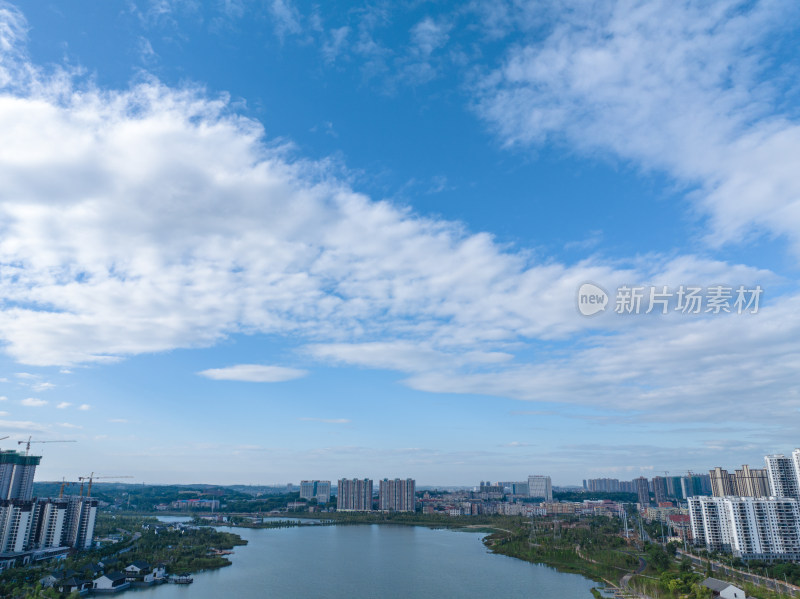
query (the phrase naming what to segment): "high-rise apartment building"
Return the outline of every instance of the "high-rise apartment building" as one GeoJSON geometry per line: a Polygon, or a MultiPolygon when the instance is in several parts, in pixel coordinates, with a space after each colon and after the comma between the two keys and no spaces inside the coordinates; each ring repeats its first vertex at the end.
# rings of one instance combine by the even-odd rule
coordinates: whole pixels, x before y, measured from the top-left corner
{"type": "Polygon", "coordinates": [[[652,485],[655,498],[655,501],[657,505],[661,503],[666,502],[668,497],[666,479],[663,477],[657,476],[652,479],[652,485]]]}
{"type": "Polygon", "coordinates": [[[736,495],[744,497],[770,497],[769,481],[766,469],[752,469],[747,465],[743,465],[741,469],[737,469],[734,474],[736,495]]]}
{"type": "Polygon", "coordinates": [[[594,492],[620,492],[620,481],[617,479],[602,478],[600,479],[589,479],[587,482],[587,490],[594,492]]]}
{"type": "Polygon", "coordinates": [[[337,505],[337,511],[372,511],[372,505],[373,483],[372,479],[340,479],[338,482],[337,505]]]}
{"type": "Polygon", "coordinates": [[[771,495],[775,497],[787,497],[800,498],[800,484],[798,478],[797,471],[793,462],[795,456],[788,458],[782,454],[765,455],[765,464],[770,487],[771,495]]]}
{"type": "Polygon", "coordinates": [[[721,497],[737,495],[735,488],[735,477],[726,470],[719,467],[716,467],[709,472],[711,484],[712,494],[715,497],[721,497]]]}
{"type": "Polygon", "coordinates": [[[411,512],[415,511],[415,480],[410,479],[396,479],[392,480],[386,479],[379,481],[379,509],[382,511],[411,512]]]}
{"type": "Polygon", "coordinates": [[[638,502],[642,508],[646,508],[650,504],[650,500],[649,485],[647,478],[643,477],[638,477],[637,479],[633,479],[636,485],[636,490],[638,497],[638,502]]]}
{"type": "Polygon", "coordinates": [[[681,477],[680,481],[681,487],[681,493],[684,498],[687,498],[693,496],[708,496],[712,495],[711,478],[708,474],[703,475],[691,474],[681,477]]]}
{"type": "Polygon", "coordinates": [[[682,494],[681,477],[677,476],[671,476],[666,478],[667,493],[668,497],[676,499],[683,499],[686,497],[682,494]]]}
{"type": "Polygon", "coordinates": [[[551,477],[546,475],[530,475],[528,478],[529,496],[531,497],[544,499],[544,501],[549,502],[553,501],[551,477]]]}
{"type": "Polygon", "coordinates": [[[800,504],[797,499],[785,497],[758,498],[754,497],[698,497],[688,498],[692,533],[695,544],[703,546],[710,551],[727,551],[742,559],[779,560],[800,560],[800,504]]]}
{"type": "Polygon", "coordinates": [[[799,488],[800,486],[800,448],[795,448],[792,453],[792,464],[795,474],[795,478],[797,481],[799,488]]]}
{"type": "Polygon", "coordinates": [[[317,480],[307,481],[305,480],[300,482],[300,498],[310,500],[314,499],[320,504],[324,504],[330,502],[331,488],[331,482],[317,480]]]}
{"type": "Polygon", "coordinates": [[[33,483],[35,471],[41,460],[41,456],[33,456],[25,455],[15,451],[5,450],[0,452],[0,499],[30,501],[33,494],[33,483]]]}
{"type": "Polygon", "coordinates": [[[72,496],[61,499],[32,498],[35,470],[41,460],[41,456],[30,456],[12,451],[0,451],[0,552],[3,556],[0,568],[13,566],[17,559],[30,560],[37,550],[69,547],[81,549],[89,548],[92,544],[98,503],[96,499],[72,496]]]}

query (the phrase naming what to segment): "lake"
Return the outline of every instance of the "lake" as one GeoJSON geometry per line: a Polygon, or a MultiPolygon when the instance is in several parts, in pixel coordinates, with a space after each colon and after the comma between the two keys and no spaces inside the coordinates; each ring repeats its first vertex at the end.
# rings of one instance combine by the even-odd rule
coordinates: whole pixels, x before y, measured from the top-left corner
{"type": "Polygon", "coordinates": [[[553,599],[591,599],[590,588],[597,584],[579,575],[558,572],[548,567],[489,553],[481,541],[483,534],[394,525],[303,526],[280,529],[229,529],[250,541],[247,546],[235,548],[232,566],[194,575],[194,583],[188,586],[164,585],[122,593],[137,599],[215,599],[228,596],[240,599],[281,598],[307,598],[334,599],[356,597],[388,599],[404,599],[410,597],[473,597],[483,599],[487,597],[553,599]]]}

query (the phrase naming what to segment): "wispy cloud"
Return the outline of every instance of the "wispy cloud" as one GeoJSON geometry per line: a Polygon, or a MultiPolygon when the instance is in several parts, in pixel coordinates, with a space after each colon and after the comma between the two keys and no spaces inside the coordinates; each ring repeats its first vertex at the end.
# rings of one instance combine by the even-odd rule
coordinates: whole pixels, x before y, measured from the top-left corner
{"type": "Polygon", "coordinates": [[[87,411],[91,409],[91,406],[88,404],[84,403],[79,406],[78,409],[82,411],[87,411]]]}
{"type": "Polygon", "coordinates": [[[71,406],[72,404],[69,402],[61,402],[56,406],[58,410],[59,409],[65,409],[71,406]]]}
{"type": "Polygon", "coordinates": [[[516,24],[529,34],[525,42],[509,48],[503,66],[488,73],[475,89],[479,99],[478,112],[493,125],[504,142],[512,146],[540,145],[554,141],[588,153],[611,153],[649,169],[665,170],[694,193],[690,197],[710,219],[709,243],[739,243],[746,236],[766,232],[787,237],[800,252],[800,187],[793,158],[800,150],[800,127],[795,114],[783,111],[784,97],[792,77],[783,79],[776,44],[780,46],[783,32],[798,19],[798,4],[781,0],[735,5],[721,1],[702,4],[663,2],[566,3],[562,10],[547,11],[552,24],[542,36],[542,21],[516,24]]]}
{"type": "Polygon", "coordinates": [[[300,14],[294,5],[291,0],[272,0],[269,8],[273,21],[273,26],[278,37],[282,40],[288,35],[292,34],[296,35],[302,33],[301,18],[300,14]]]}
{"type": "Polygon", "coordinates": [[[10,430],[19,431],[27,433],[34,432],[43,432],[46,428],[40,423],[29,421],[7,420],[0,420],[0,428],[10,430]]]}
{"type": "Polygon", "coordinates": [[[251,364],[242,364],[223,368],[209,369],[196,373],[202,376],[215,380],[268,383],[290,381],[306,376],[308,372],[304,370],[286,367],[251,364]]]}
{"type": "Polygon", "coordinates": [[[351,422],[351,419],[339,418],[330,419],[324,418],[306,417],[302,417],[297,420],[304,421],[308,421],[325,423],[330,424],[347,424],[351,422]]]}

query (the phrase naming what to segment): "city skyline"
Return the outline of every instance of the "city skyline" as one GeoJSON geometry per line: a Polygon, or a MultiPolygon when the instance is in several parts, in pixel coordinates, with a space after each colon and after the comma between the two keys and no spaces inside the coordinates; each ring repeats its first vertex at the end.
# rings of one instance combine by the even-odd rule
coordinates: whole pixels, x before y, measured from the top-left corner
{"type": "Polygon", "coordinates": [[[548,472],[559,487],[593,477],[635,478],[745,464],[794,446],[800,408],[798,252],[800,248],[800,196],[794,156],[800,149],[796,80],[799,6],[787,1],[562,5],[502,2],[319,5],[289,0],[214,3],[132,0],[123,6],[79,1],[63,12],[56,4],[0,2],[0,438],[4,451],[29,438],[78,442],[37,446],[44,481],[101,473],[127,476],[149,483],[267,484],[356,477],[413,476],[419,485],[465,485],[548,472]]]}

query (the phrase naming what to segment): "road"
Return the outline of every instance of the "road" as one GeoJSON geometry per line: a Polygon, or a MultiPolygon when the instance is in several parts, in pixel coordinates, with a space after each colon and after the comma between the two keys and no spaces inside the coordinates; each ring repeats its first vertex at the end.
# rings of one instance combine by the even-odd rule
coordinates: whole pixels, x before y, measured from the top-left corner
{"type": "MultiPolygon", "coordinates": [[[[743,570],[732,568],[722,563],[711,561],[711,566],[712,572],[718,572],[733,579],[738,578],[745,580],[766,588],[785,593],[790,593],[792,597],[800,597],[800,587],[795,586],[787,583],[748,572],[743,570]]],[[[689,557],[693,564],[705,570],[706,566],[707,560],[684,552],[679,549],[677,551],[678,555],[689,557]]]]}

